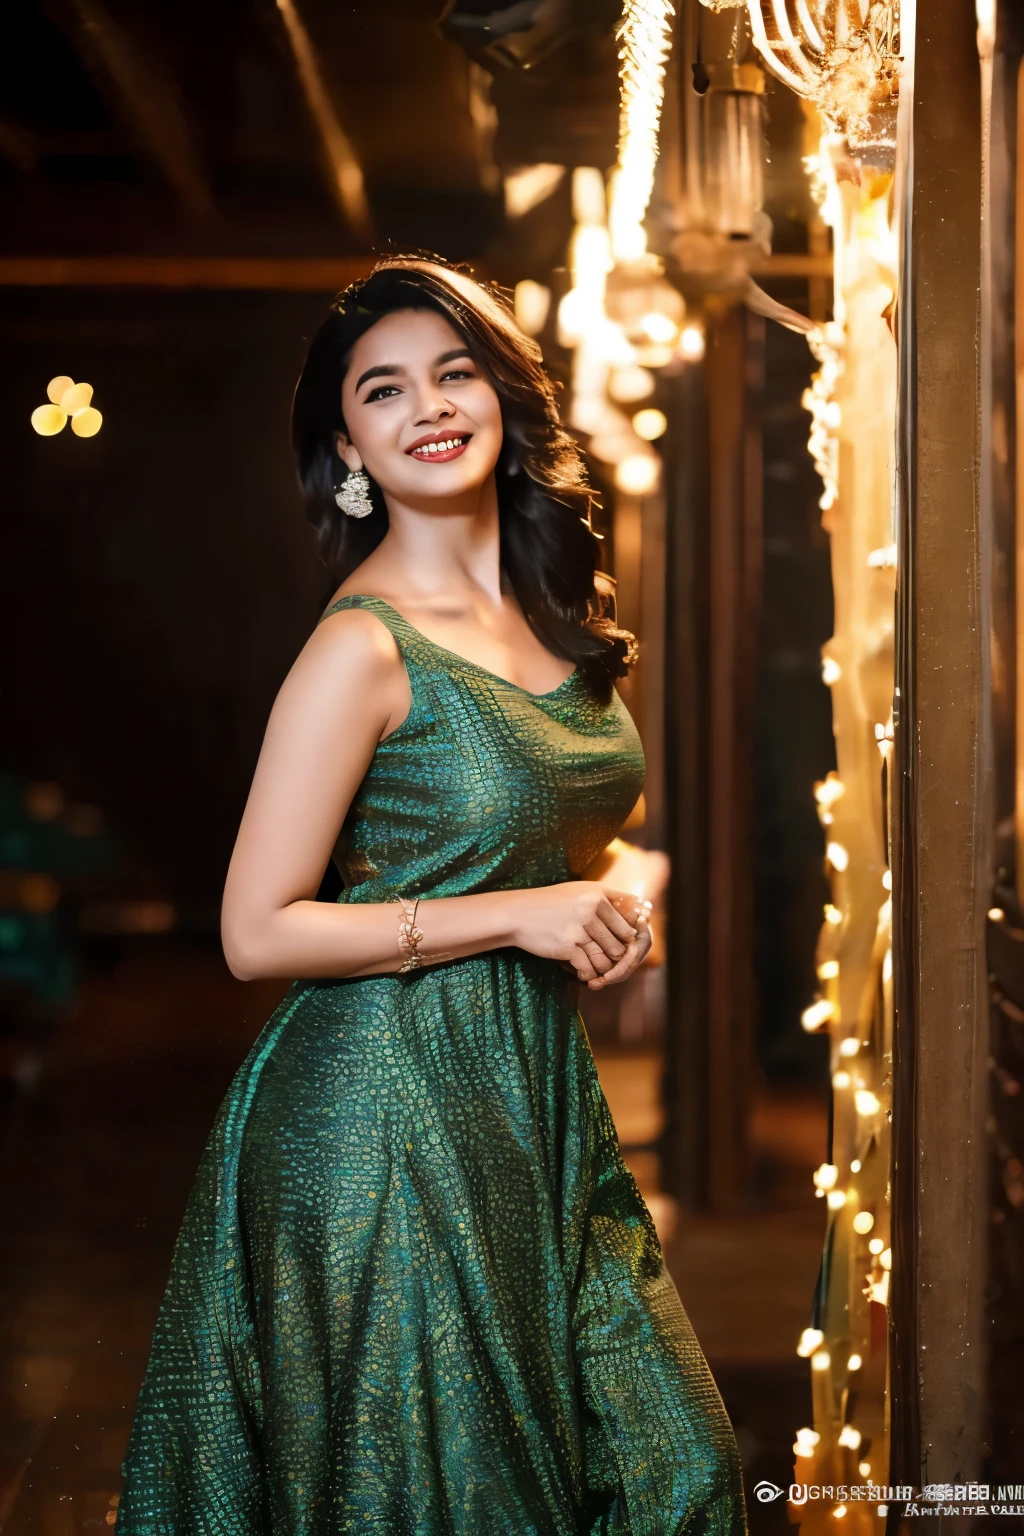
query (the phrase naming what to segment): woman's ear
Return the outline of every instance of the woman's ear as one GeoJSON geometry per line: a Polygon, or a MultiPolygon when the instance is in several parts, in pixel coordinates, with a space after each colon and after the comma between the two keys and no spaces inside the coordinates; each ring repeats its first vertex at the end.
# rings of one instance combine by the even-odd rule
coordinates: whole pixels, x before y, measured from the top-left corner
{"type": "Polygon", "coordinates": [[[346,435],[341,432],[335,432],[335,446],[337,454],[343,461],[350,472],[354,473],[362,469],[362,459],[346,435]]]}

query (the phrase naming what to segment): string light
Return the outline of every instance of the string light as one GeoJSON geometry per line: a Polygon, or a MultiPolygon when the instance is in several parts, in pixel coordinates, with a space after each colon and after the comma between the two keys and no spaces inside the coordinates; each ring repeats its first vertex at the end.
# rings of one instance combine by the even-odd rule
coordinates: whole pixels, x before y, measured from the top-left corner
{"type": "Polygon", "coordinates": [[[654,311],[643,316],[639,323],[639,328],[650,341],[662,345],[668,345],[675,342],[679,334],[677,326],[670,316],[654,311]]]}
{"type": "Polygon", "coordinates": [[[618,489],[630,495],[640,496],[648,494],[656,488],[659,476],[659,462],[654,454],[646,454],[634,453],[627,456],[617,465],[615,473],[615,483],[618,489]]]}
{"type": "Polygon", "coordinates": [[[658,154],[658,138],[664,90],[665,65],[671,46],[671,20],[675,12],[668,0],[627,0],[617,36],[620,47],[620,111],[618,161],[612,175],[609,220],[613,253],[617,261],[634,262],[646,253],[647,241],[643,223],[653,188],[658,154]]]}
{"type": "Polygon", "coordinates": [[[800,401],[812,418],[808,441],[808,448],[823,486],[818,505],[823,512],[828,512],[838,499],[838,472],[839,452],[838,439],[830,410],[833,393],[844,370],[842,356],[843,332],[841,324],[832,322],[807,333],[808,346],[819,365],[800,401]]]}
{"type": "Polygon", "coordinates": [[[832,1018],[834,1011],[834,1004],[829,1000],[821,997],[801,1012],[801,1024],[806,1031],[812,1032],[818,1029],[832,1018]]]}
{"type": "Polygon", "coordinates": [[[655,385],[654,375],[646,368],[633,364],[611,368],[608,383],[608,392],[612,399],[625,404],[632,403],[645,399],[653,392],[655,385]]]}
{"type": "Polygon", "coordinates": [[[662,436],[667,429],[668,422],[666,417],[662,411],[652,408],[647,408],[636,413],[632,419],[633,429],[639,437],[647,441],[652,441],[662,436]]]}
{"type": "Polygon", "coordinates": [[[649,253],[643,224],[654,185],[666,61],[670,52],[673,6],[669,0],[626,0],[617,36],[620,64],[620,111],[617,161],[607,188],[599,169],[579,166],[573,171],[572,196],[575,226],[570,253],[571,287],[558,304],[558,343],[574,350],[569,422],[590,438],[589,451],[615,467],[615,486],[626,495],[645,496],[657,489],[662,461],[647,445],[667,429],[665,416],[654,409],[635,412],[631,421],[615,405],[631,405],[649,397],[655,385],[651,370],[671,365],[684,341],[682,331],[686,308],[682,295],[665,280],[661,260],[649,253]]]}
{"type": "Polygon", "coordinates": [[[814,789],[815,799],[820,807],[830,808],[844,795],[845,787],[834,770],[829,772],[824,780],[815,783],[814,789]]]}
{"type": "Polygon", "coordinates": [[[679,354],[686,362],[698,362],[705,356],[705,339],[703,330],[695,324],[690,324],[683,327],[679,337],[678,350],[679,354]]]}
{"type": "Polygon", "coordinates": [[[806,1458],[815,1456],[815,1450],[820,1440],[820,1434],[808,1426],[797,1430],[793,1450],[797,1456],[806,1458]]]}
{"type": "MultiPolygon", "coordinates": [[[[823,1341],[824,1335],[821,1329],[805,1328],[802,1333],[796,1349],[797,1354],[803,1357],[810,1357],[823,1341]]],[[[814,1444],[819,1436],[814,1435],[814,1444]]]]}

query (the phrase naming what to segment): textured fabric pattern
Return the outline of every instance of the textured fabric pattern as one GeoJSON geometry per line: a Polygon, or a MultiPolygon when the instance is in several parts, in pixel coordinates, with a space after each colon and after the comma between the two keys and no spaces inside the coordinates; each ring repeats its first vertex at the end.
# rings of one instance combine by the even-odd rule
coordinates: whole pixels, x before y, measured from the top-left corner
{"type": "MultiPolygon", "coordinates": [[[[552,1536],[582,1533],[743,1535],[747,1527],[737,1446],[723,1404],[664,1263],[652,1221],[621,1155],[572,990],[560,965],[505,948],[405,974],[294,985],[252,1048],[222,1104],[186,1210],[134,1420],[117,1523],[120,1536],[330,1536],[351,1530],[407,1536],[552,1536]]],[[[596,703],[578,672],[547,695],[532,695],[431,642],[381,599],[350,595],[334,607],[368,607],[395,634],[410,676],[412,706],[406,721],[379,745],[344,827],[338,853],[350,903],[549,884],[576,877],[619,828],[639,794],[644,766],[638,736],[620,699],[596,703]]]]}

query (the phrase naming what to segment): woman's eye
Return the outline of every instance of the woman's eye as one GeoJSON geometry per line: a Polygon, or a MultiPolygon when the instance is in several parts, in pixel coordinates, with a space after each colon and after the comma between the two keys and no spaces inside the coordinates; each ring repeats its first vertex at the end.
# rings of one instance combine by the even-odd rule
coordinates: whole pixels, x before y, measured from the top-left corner
{"type": "Polygon", "coordinates": [[[394,394],[398,393],[396,386],[388,385],[378,386],[371,390],[365,398],[364,403],[369,403],[379,399],[387,398],[389,394],[394,394]]]}
{"type": "Polygon", "coordinates": [[[454,369],[446,372],[442,377],[442,382],[451,379],[460,379],[473,377],[471,371],[464,369],[454,369]]]}

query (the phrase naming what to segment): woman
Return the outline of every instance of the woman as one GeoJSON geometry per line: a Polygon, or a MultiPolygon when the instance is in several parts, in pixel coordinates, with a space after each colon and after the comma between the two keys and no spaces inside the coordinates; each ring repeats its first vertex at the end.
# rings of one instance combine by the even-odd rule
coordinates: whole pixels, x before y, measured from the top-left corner
{"type": "Polygon", "coordinates": [[[740,1469],[733,1429],[663,1262],[653,1224],[622,1158],[575,1002],[575,986],[606,987],[632,974],[651,944],[643,903],[580,875],[617,832],[641,791],[640,741],[612,685],[632,658],[633,640],[599,612],[588,492],[574,443],[560,427],[539,353],[488,289],[435,261],[390,258],[339,298],[313,341],[295,396],[292,431],[306,503],[338,591],[277,697],[228,874],[223,907],[224,953],[239,978],[301,976],[258,1039],[223,1103],[185,1215],[133,1425],[118,1520],[122,1536],[368,1531],[468,1536],[746,1531],[740,1469]],[[335,904],[314,900],[333,850],[347,887],[335,904]]]}

